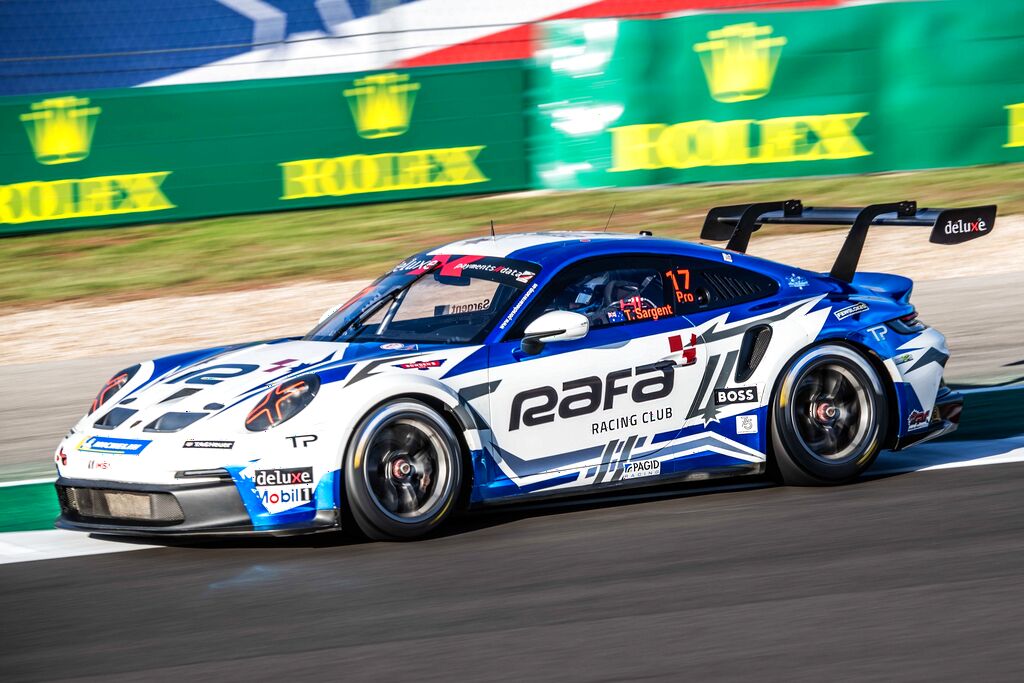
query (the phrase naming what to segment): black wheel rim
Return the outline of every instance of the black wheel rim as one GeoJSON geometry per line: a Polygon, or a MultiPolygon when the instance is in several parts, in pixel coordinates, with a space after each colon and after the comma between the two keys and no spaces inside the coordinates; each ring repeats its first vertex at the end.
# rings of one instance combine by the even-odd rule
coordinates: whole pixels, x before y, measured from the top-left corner
{"type": "Polygon", "coordinates": [[[794,391],[790,410],[796,433],[805,449],[817,459],[833,464],[856,460],[864,452],[874,421],[874,401],[864,382],[852,369],[841,363],[827,361],[809,367],[801,374],[794,391]]]}
{"type": "Polygon", "coordinates": [[[403,522],[413,522],[432,516],[443,503],[450,474],[449,459],[450,454],[445,437],[437,427],[422,419],[410,417],[396,417],[385,422],[374,432],[367,445],[364,473],[367,488],[376,505],[388,516],[403,522]]]}

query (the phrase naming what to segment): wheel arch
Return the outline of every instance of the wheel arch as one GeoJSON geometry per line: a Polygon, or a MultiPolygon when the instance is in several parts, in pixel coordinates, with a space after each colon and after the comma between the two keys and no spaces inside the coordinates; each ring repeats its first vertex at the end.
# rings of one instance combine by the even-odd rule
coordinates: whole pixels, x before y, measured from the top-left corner
{"type": "Polygon", "coordinates": [[[767,410],[765,441],[768,471],[775,467],[775,457],[772,433],[775,428],[773,416],[775,398],[783,380],[791,367],[803,354],[816,347],[830,345],[845,346],[861,355],[875,371],[885,394],[887,404],[890,408],[887,412],[885,428],[885,438],[882,445],[885,450],[893,445],[898,434],[899,421],[897,396],[893,379],[884,362],[871,348],[845,337],[828,337],[818,339],[796,350],[784,364],[773,382],[767,410]]]}
{"type": "Polygon", "coordinates": [[[353,421],[341,449],[339,487],[344,490],[344,482],[345,460],[350,452],[359,427],[368,416],[385,404],[408,399],[423,403],[435,411],[453,431],[458,441],[463,469],[461,489],[456,500],[459,508],[464,508],[469,498],[474,479],[471,445],[466,433],[477,428],[475,424],[465,422],[470,418],[464,417],[457,396],[444,390],[432,391],[424,391],[419,387],[416,389],[380,396],[376,400],[365,405],[353,421]]]}
{"type": "Polygon", "coordinates": [[[875,370],[886,394],[886,401],[889,408],[887,412],[885,438],[883,442],[883,449],[889,449],[894,445],[898,437],[900,424],[899,409],[899,402],[893,377],[882,358],[871,348],[854,340],[844,339],[844,343],[860,353],[865,357],[875,370]]]}

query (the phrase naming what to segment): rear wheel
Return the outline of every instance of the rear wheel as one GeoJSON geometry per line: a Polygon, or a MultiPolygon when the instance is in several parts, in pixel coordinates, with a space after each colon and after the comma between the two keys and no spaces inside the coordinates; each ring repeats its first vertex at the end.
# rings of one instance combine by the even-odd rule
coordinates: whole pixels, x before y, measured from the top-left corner
{"type": "Polygon", "coordinates": [[[835,344],[810,348],[796,358],[786,370],[773,398],[772,411],[772,441],[776,471],[783,484],[816,485],[845,483],[855,478],[868,468],[883,447],[887,417],[886,396],[876,371],[867,359],[850,347],[835,344]]]}
{"type": "Polygon", "coordinates": [[[449,424],[430,406],[412,399],[400,399],[380,406],[367,415],[356,429],[346,454],[344,478],[349,510],[359,529],[371,539],[392,540],[417,538],[432,530],[451,512],[461,487],[462,469],[459,441],[449,424]]]}

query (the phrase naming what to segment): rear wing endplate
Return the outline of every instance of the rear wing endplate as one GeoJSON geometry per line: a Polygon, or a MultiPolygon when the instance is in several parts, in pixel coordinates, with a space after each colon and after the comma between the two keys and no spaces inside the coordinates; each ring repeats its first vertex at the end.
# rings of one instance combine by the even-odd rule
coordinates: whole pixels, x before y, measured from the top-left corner
{"type": "Polygon", "coordinates": [[[997,207],[993,205],[953,209],[935,208],[918,209],[916,201],[908,201],[870,205],[862,208],[852,207],[805,207],[799,199],[716,207],[707,212],[700,238],[711,241],[728,241],[727,249],[742,253],[746,252],[751,234],[765,224],[821,225],[851,225],[850,230],[830,273],[832,277],[848,282],[852,282],[862,251],[870,225],[898,226],[922,226],[931,228],[930,242],[938,244],[958,244],[989,234],[993,229],[997,207]]]}

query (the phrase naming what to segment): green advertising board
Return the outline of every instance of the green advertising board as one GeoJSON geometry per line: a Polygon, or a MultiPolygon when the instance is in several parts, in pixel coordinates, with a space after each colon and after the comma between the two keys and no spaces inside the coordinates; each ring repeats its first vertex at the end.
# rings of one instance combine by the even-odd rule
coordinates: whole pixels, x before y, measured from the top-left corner
{"type": "Polygon", "coordinates": [[[536,105],[531,115],[531,158],[536,186],[555,188],[740,180],[803,175],[825,175],[1024,161],[1024,4],[1014,0],[985,2],[947,1],[886,3],[827,10],[693,15],[658,21],[579,20],[548,23],[529,92],[536,105]]]}
{"type": "Polygon", "coordinates": [[[0,234],[340,204],[522,189],[527,184],[523,114],[523,70],[518,63],[494,64],[188,86],[142,88],[5,98],[0,101],[0,234]]]}

